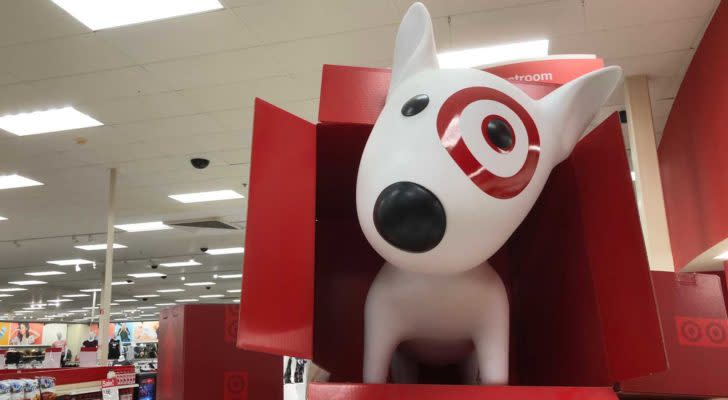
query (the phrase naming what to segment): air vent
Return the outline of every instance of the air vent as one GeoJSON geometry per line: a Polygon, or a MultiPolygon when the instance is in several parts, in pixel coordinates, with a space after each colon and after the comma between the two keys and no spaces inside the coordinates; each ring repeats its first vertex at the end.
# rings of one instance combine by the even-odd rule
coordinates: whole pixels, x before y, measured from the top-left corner
{"type": "Polygon", "coordinates": [[[234,230],[239,230],[239,228],[235,226],[222,221],[216,218],[206,218],[202,219],[189,220],[177,221],[165,221],[165,224],[178,228],[201,229],[211,229],[234,230]]]}

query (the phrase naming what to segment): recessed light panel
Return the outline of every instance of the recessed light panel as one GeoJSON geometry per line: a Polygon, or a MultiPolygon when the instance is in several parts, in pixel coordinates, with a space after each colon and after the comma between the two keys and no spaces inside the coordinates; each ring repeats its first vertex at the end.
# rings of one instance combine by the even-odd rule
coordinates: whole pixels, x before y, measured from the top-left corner
{"type": "Polygon", "coordinates": [[[202,264],[194,260],[190,260],[188,261],[181,262],[163,263],[158,264],[163,267],[181,267],[194,266],[198,266],[202,264]]]}
{"type": "Polygon", "coordinates": [[[31,272],[25,273],[25,275],[30,276],[38,277],[41,276],[45,276],[62,275],[66,274],[65,272],[57,271],[41,271],[37,272],[31,272]]]}
{"type": "Polygon", "coordinates": [[[204,12],[224,8],[218,0],[51,0],[56,4],[82,23],[92,30],[97,30],[133,24],[204,12]]]}
{"type": "Polygon", "coordinates": [[[168,197],[183,203],[193,203],[215,201],[235,199],[242,199],[244,196],[232,190],[221,190],[217,191],[171,195],[168,197]]]}
{"type": "Polygon", "coordinates": [[[137,223],[131,224],[127,224],[115,225],[115,228],[123,230],[127,232],[144,232],[149,231],[168,230],[173,228],[169,226],[160,221],[154,221],[152,222],[137,223]]]}
{"type": "Polygon", "coordinates": [[[232,290],[227,290],[228,293],[240,293],[241,291],[241,289],[230,289],[232,290]]]}
{"type": "Polygon", "coordinates": [[[92,261],[84,259],[69,259],[67,260],[59,260],[47,261],[47,263],[61,266],[78,265],[90,264],[94,264],[94,261],[92,261]]]}
{"type": "Polygon", "coordinates": [[[175,301],[179,303],[190,302],[197,302],[200,300],[196,299],[180,299],[178,300],[175,301]]]}
{"type": "Polygon", "coordinates": [[[441,68],[471,68],[513,60],[546,57],[548,54],[549,40],[535,40],[530,41],[461,50],[445,52],[438,54],[439,63],[441,68]]]}
{"type": "Polygon", "coordinates": [[[127,281],[113,281],[112,284],[112,286],[123,285],[130,285],[135,283],[132,280],[131,282],[127,281]]]}
{"type": "Polygon", "coordinates": [[[54,132],[98,126],[104,125],[95,119],[79,111],[72,107],[65,107],[61,108],[9,115],[0,116],[0,128],[11,133],[19,136],[23,136],[54,132]]]}
{"type": "Polygon", "coordinates": [[[183,289],[161,289],[156,291],[159,293],[169,293],[182,292],[186,291],[183,289]]]}
{"type": "Polygon", "coordinates": [[[198,297],[203,298],[220,298],[225,296],[222,294],[210,294],[208,295],[201,295],[198,297]]]}
{"type": "Polygon", "coordinates": [[[174,303],[157,303],[154,305],[159,306],[172,306],[176,304],[174,303]]]}
{"type": "Polygon", "coordinates": [[[62,297],[67,298],[75,298],[90,297],[90,295],[86,294],[69,294],[65,295],[62,295],[62,297]]]}
{"type": "Polygon", "coordinates": [[[22,281],[13,281],[7,282],[10,284],[22,286],[39,285],[47,284],[47,282],[38,280],[24,280],[22,281]]]}
{"type": "Polygon", "coordinates": [[[11,287],[9,288],[0,288],[0,292],[14,292],[25,291],[28,289],[17,287],[11,287]]]}
{"type": "Polygon", "coordinates": [[[8,219],[8,218],[0,216],[0,221],[4,221],[8,219]]]}
{"type": "Polygon", "coordinates": [[[42,183],[22,176],[15,174],[10,175],[0,175],[0,190],[27,187],[36,186],[40,186],[44,184],[42,183]]]}
{"type": "Polygon", "coordinates": [[[242,278],[242,274],[224,274],[222,275],[217,275],[217,278],[222,279],[231,279],[242,278]]]}
{"type": "Polygon", "coordinates": [[[192,282],[190,283],[186,283],[183,285],[188,286],[211,286],[216,284],[213,282],[192,282]]]}
{"type": "Polygon", "coordinates": [[[91,293],[96,292],[100,292],[103,290],[99,288],[93,288],[91,289],[83,289],[79,291],[84,292],[86,292],[91,293]]]}
{"type": "Polygon", "coordinates": [[[133,299],[117,299],[112,301],[119,303],[132,302],[136,302],[139,300],[133,299]]]}
{"type": "MultiPolygon", "coordinates": [[[[83,245],[73,246],[76,248],[88,251],[92,251],[105,250],[107,249],[107,244],[94,244],[92,245],[83,245]]],[[[113,246],[114,249],[118,249],[127,248],[127,246],[120,244],[114,243],[113,246]]]]}
{"type": "Polygon", "coordinates": [[[146,295],[135,295],[132,297],[139,298],[152,298],[159,297],[159,295],[155,294],[150,294],[146,295]]]}
{"type": "Polygon", "coordinates": [[[713,258],[716,260],[728,260],[728,251],[725,252],[713,258]]]}
{"type": "Polygon", "coordinates": [[[152,273],[131,273],[126,275],[132,277],[137,278],[146,278],[161,277],[166,276],[165,274],[154,272],[150,272],[152,273]]]}
{"type": "Polygon", "coordinates": [[[244,248],[242,247],[234,247],[230,248],[208,249],[205,254],[214,255],[238,254],[244,253],[244,248]]]}

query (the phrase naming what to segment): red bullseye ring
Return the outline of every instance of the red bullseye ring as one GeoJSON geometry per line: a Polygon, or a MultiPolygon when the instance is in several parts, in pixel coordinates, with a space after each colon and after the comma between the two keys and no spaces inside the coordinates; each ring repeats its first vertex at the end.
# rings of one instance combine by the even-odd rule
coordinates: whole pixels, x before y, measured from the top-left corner
{"type": "Polygon", "coordinates": [[[456,92],[445,101],[438,114],[437,121],[437,130],[442,144],[459,167],[482,191],[491,196],[502,199],[507,199],[516,196],[527,186],[534,174],[540,154],[540,140],[538,130],[533,120],[528,112],[512,98],[502,92],[486,87],[470,87],[456,92]],[[498,102],[512,110],[521,120],[526,129],[528,140],[528,150],[525,162],[517,173],[509,177],[499,177],[487,170],[475,157],[463,140],[460,129],[460,118],[463,111],[469,104],[481,100],[490,100],[498,102]]]}

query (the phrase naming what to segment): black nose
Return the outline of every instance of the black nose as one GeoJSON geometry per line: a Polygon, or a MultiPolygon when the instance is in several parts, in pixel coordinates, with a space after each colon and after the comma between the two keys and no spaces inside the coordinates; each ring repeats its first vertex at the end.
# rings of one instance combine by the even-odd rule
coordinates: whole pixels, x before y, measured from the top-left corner
{"type": "Polygon", "coordinates": [[[380,235],[390,244],[402,250],[413,252],[425,252],[435,247],[443,238],[446,226],[446,218],[444,209],[438,198],[431,192],[423,186],[410,182],[397,182],[384,189],[377,199],[374,208],[374,224],[380,235]]]}

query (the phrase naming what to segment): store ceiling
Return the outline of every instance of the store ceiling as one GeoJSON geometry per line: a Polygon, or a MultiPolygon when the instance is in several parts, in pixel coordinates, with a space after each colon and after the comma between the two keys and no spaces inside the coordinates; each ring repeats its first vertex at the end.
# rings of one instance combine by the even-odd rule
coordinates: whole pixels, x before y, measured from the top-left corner
{"type": "MultiPolygon", "coordinates": [[[[381,67],[390,65],[396,27],[410,1],[400,0],[223,0],[223,10],[93,32],[47,0],[0,1],[0,115],[71,105],[106,124],[101,127],[20,138],[0,131],[0,174],[16,173],[44,182],[46,186],[0,191],[0,215],[10,218],[0,223],[0,288],[7,281],[25,279],[24,272],[46,269],[46,260],[82,257],[103,262],[103,251],[90,253],[75,249],[76,242],[103,243],[105,231],[109,166],[119,168],[117,223],[216,217],[244,229],[246,200],[180,204],[166,197],[171,194],[226,189],[247,193],[253,98],[259,96],[312,121],[316,119],[321,65],[327,63],[381,67]],[[205,171],[191,168],[190,157],[208,157],[212,163],[205,171]]],[[[626,74],[649,75],[656,132],[661,133],[684,71],[719,0],[457,0],[425,0],[433,17],[439,50],[444,50],[543,38],[551,39],[551,54],[596,53],[609,63],[623,66],[626,74]]],[[[129,247],[116,252],[115,265],[115,281],[131,272],[150,271],[149,264],[160,260],[195,257],[204,266],[167,270],[169,279],[137,279],[134,285],[114,287],[114,298],[150,293],[159,288],[181,288],[180,273],[189,281],[210,280],[215,272],[239,272],[243,256],[199,256],[201,247],[242,246],[245,231],[192,231],[176,230],[141,233],[118,233],[116,241],[129,247]]],[[[0,306],[3,313],[100,284],[100,269],[73,273],[73,267],[55,267],[69,274],[40,278],[50,283],[3,299],[0,306]]],[[[210,293],[230,296],[219,300],[200,299],[206,302],[230,302],[240,280],[217,281],[214,289],[192,288],[146,302],[152,305],[210,293]]],[[[622,92],[615,93],[598,118],[623,108],[622,92]]],[[[90,298],[83,298],[58,308],[89,306],[90,298]]]]}

